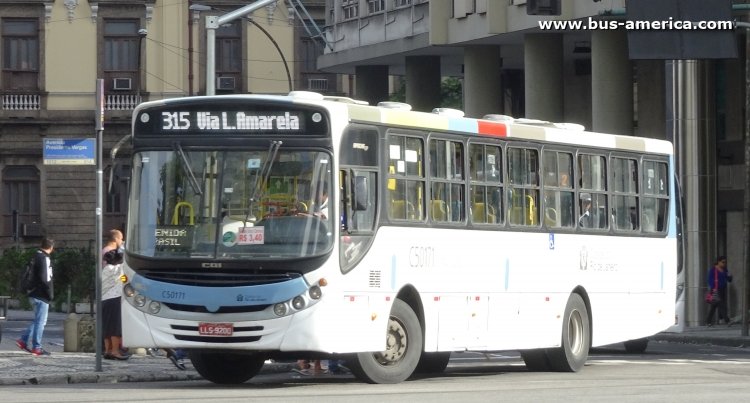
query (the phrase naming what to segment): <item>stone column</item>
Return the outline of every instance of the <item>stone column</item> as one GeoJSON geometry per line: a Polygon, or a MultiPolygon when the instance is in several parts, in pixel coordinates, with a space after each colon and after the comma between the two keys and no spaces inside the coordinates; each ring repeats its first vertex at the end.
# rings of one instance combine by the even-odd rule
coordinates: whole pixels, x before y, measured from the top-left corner
{"type": "Polygon", "coordinates": [[[525,117],[528,118],[560,122],[564,121],[563,88],[563,53],[562,34],[527,34],[524,39],[525,105],[525,117]]]}
{"type": "Polygon", "coordinates": [[[501,76],[502,60],[500,53],[500,46],[486,46],[469,46],[464,49],[464,109],[466,117],[480,118],[488,114],[502,114],[501,76]]]}

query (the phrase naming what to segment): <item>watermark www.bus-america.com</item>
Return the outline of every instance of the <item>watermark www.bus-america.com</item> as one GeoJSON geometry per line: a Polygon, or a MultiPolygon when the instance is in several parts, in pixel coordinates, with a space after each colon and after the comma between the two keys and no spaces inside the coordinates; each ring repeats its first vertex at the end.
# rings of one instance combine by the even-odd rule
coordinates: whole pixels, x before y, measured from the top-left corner
{"type": "Polygon", "coordinates": [[[737,22],[728,20],[691,21],[675,19],[671,17],[665,20],[604,20],[588,17],[587,19],[575,20],[542,20],[538,21],[538,27],[542,30],[614,30],[618,29],[635,30],[734,30],[737,22]]]}

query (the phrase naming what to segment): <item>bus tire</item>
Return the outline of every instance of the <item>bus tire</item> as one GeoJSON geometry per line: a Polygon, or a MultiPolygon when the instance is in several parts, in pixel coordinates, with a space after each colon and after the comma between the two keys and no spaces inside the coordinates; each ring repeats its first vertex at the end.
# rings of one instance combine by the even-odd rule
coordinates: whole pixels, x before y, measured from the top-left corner
{"type": "Polygon", "coordinates": [[[590,346],[590,323],[586,306],[581,296],[575,293],[570,296],[566,305],[563,321],[561,341],[561,347],[546,349],[551,369],[560,372],[577,372],[583,367],[587,359],[590,346]]]}
{"type": "Polygon", "coordinates": [[[534,349],[532,350],[524,350],[520,352],[526,366],[529,371],[540,372],[549,371],[551,366],[545,349],[534,349]]]}
{"type": "Polygon", "coordinates": [[[645,352],[647,348],[649,340],[648,338],[642,338],[638,339],[630,340],[624,342],[625,352],[633,354],[640,354],[645,352]]]}
{"type": "Polygon", "coordinates": [[[442,373],[447,367],[451,356],[451,352],[423,352],[421,356],[415,372],[424,374],[431,373],[442,373]]]}
{"type": "Polygon", "coordinates": [[[208,350],[192,350],[189,354],[190,359],[197,372],[205,379],[217,384],[239,384],[243,383],[259,373],[264,363],[265,358],[257,355],[238,352],[228,352],[224,351],[220,352],[208,350]]]}
{"type": "Polygon", "coordinates": [[[411,307],[400,299],[396,299],[391,310],[386,337],[386,350],[379,352],[364,352],[356,353],[347,363],[353,374],[362,381],[375,384],[392,384],[402,382],[412,375],[416,368],[422,353],[423,339],[421,326],[417,317],[411,307]]]}

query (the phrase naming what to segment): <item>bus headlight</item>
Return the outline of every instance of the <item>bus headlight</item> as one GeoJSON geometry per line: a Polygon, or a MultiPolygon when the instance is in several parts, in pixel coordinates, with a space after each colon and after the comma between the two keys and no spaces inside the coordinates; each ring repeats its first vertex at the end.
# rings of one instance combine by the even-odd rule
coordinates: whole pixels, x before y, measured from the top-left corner
{"type": "Polygon", "coordinates": [[[296,310],[302,310],[305,306],[305,301],[303,297],[302,296],[298,296],[292,299],[292,307],[296,310]]]}
{"type": "Polygon", "coordinates": [[[146,298],[145,296],[140,294],[136,294],[134,298],[134,302],[136,306],[141,307],[143,307],[146,303],[146,298]]]}
{"type": "Polygon", "coordinates": [[[286,304],[282,303],[278,303],[274,305],[273,310],[274,314],[275,314],[280,317],[285,316],[287,312],[287,308],[286,304]]]}
{"type": "Polygon", "coordinates": [[[123,292],[126,297],[133,297],[135,294],[135,290],[132,285],[128,283],[128,284],[125,285],[123,289],[123,292]]]}
{"type": "Polygon", "coordinates": [[[322,295],[322,291],[320,287],[316,285],[312,286],[309,290],[309,295],[311,299],[315,300],[320,299],[322,295]]]}
{"type": "Polygon", "coordinates": [[[151,301],[149,304],[148,309],[151,314],[156,314],[160,311],[161,307],[159,302],[157,301],[151,301]]]}

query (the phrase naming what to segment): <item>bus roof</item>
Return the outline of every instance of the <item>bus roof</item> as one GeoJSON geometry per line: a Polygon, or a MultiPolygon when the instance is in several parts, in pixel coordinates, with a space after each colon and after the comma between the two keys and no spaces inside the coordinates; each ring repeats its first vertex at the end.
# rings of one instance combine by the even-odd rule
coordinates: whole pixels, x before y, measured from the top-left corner
{"type": "Polygon", "coordinates": [[[585,131],[581,125],[566,123],[555,123],[529,119],[515,119],[500,115],[488,115],[486,119],[480,119],[463,117],[454,110],[444,114],[425,112],[411,111],[408,104],[391,102],[382,104],[389,106],[371,106],[364,102],[345,97],[328,97],[317,93],[302,91],[295,91],[287,95],[254,95],[240,94],[208,97],[204,96],[168,99],[141,104],[136,111],[144,107],[185,102],[207,102],[211,100],[237,101],[260,100],[327,106],[341,112],[342,107],[348,109],[349,121],[361,123],[379,124],[409,129],[459,132],[467,135],[546,142],[641,152],[646,152],[669,155],[673,154],[672,144],[668,141],[635,136],[619,135],[585,131]],[[501,117],[498,121],[493,117],[501,117]]]}
{"type": "Polygon", "coordinates": [[[582,126],[568,123],[555,123],[525,119],[517,119],[507,118],[503,121],[460,117],[449,114],[443,115],[435,113],[419,112],[402,109],[360,105],[362,104],[347,104],[350,119],[355,122],[391,125],[406,128],[460,132],[472,135],[579,145],[672,155],[673,151],[672,145],[667,141],[640,137],[599,133],[582,130],[582,126]]]}

